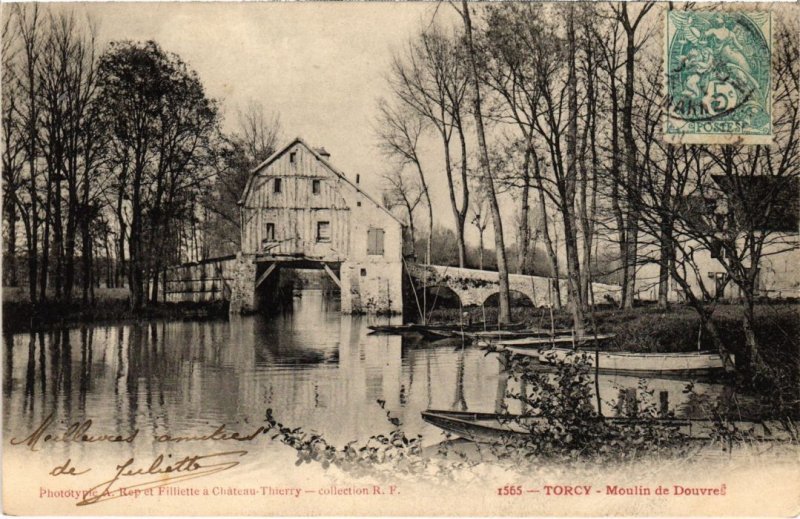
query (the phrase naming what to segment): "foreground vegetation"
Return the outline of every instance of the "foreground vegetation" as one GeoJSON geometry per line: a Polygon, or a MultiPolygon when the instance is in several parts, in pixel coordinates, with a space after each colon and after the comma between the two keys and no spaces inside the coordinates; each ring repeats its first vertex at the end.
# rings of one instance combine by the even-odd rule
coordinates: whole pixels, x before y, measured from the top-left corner
{"type": "MultiPolygon", "coordinates": [[[[511,376],[523,390],[505,393],[508,400],[522,402],[525,412],[510,419],[522,433],[478,445],[455,441],[448,435],[435,449],[424,449],[422,435],[407,435],[402,424],[379,399],[378,404],[394,428],[391,432],[372,436],[365,441],[353,441],[341,446],[332,445],[321,435],[280,423],[268,408],[266,418],[272,440],[281,442],[297,451],[296,464],[319,463],[325,469],[334,466],[354,476],[389,477],[395,478],[407,475],[432,481],[440,481],[452,477],[456,472],[471,469],[486,461],[521,473],[537,470],[546,463],[599,465],[657,458],[661,461],[691,459],[703,449],[732,451],[751,447],[763,441],[748,430],[735,425],[729,412],[718,403],[710,403],[704,407],[711,424],[708,438],[696,442],[673,424],[659,419],[675,417],[670,412],[666,417],[658,407],[644,380],[637,389],[635,409],[625,406],[619,407],[621,416],[632,420],[611,420],[597,412],[594,379],[587,357],[583,356],[572,362],[562,364],[550,375],[529,368],[530,359],[513,358],[510,367],[511,376]],[[534,421],[525,421],[532,417],[539,418],[534,421]]],[[[781,426],[789,433],[782,441],[787,445],[797,445],[797,431],[792,419],[784,415],[781,426]]],[[[687,384],[686,392],[693,393],[692,384],[687,384]]]]}
{"type": "MultiPolygon", "coordinates": [[[[741,389],[762,394],[766,407],[789,411],[792,416],[800,416],[800,400],[796,394],[800,383],[800,303],[762,303],[755,308],[754,330],[766,368],[763,376],[755,377],[739,359],[746,359],[747,339],[742,329],[741,306],[734,304],[716,304],[711,319],[726,350],[731,352],[737,360],[736,384],[741,389]]],[[[714,341],[705,330],[696,311],[688,306],[674,306],[666,310],[651,305],[628,310],[602,309],[591,314],[597,333],[615,333],[616,339],[603,348],[615,351],[648,352],[687,352],[701,350],[717,350],[714,341]]],[[[496,322],[496,307],[478,308],[441,308],[432,313],[432,322],[496,322]]],[[[515,321],[525,323],[533,327],[548,328],[552,325],[549,311],[530,307],[515,307],[513,311],[515,321]]],[[[555,311],[552,316],[552,324],[555,328],[568,329],[572,327],[572,315],[565,311],[555,311]]]]}

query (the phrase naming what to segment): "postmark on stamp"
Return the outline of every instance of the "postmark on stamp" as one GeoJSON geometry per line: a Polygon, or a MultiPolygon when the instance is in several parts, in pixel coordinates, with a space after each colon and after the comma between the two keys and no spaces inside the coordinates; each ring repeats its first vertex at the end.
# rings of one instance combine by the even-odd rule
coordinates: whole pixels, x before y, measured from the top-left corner
{"type": "Polygon", "coordinates": [[[770,12],[716,12],[668,11],[665,31],[667,116],[664,132],[665,141],[675,143],[718,144],[770,144],[772,140],[772,97],[771,93],[772,21],[770,12]]]}

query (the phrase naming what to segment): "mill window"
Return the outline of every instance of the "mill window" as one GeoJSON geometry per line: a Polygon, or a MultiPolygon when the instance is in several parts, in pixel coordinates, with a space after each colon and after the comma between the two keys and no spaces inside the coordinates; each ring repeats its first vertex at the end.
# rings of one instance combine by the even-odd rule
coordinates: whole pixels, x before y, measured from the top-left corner
{"type": "Polygon", "coordinates": [[[276,193],[281,193],[282,191],[282,179],[280,178],[275,178],[274,181],[273,188],[273,192],[276,193]]]}
{"type": "Polygon", "coordinates": [[[317,179],[313,179],[315,180],[312,180],[312,192],[315,196],[316,195],[320,194],[321,190],[321,180],[317,179]]]}
{"type": "Polygon", "coordinates": [[[367,255],[384,255],[384,229],[371,228],[368,231],[367,255]]]}
{"type": "Polygon", "coordinates": [[[270,222],[266,224],[265,240],[268,241],[274,241],[275,239],[275,224],[270,222]]]}
{"type": "Polygon", "coordinates": [[[290,159],[290,163],[292,163],[292,164],[296,162],[296,152],[292,151],[294,152],[290,152],[289,159],[290,159]]]}
{"type": "Polygon", "coordinates": [[[330,223],[327,221],[318,221],[317,223],[317,227],[316,242],[330,242],[330,223]]]}

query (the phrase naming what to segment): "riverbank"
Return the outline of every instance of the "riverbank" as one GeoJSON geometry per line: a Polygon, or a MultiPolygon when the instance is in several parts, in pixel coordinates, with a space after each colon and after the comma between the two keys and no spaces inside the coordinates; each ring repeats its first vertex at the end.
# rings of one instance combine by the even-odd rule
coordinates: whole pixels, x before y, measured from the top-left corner
{"type": "Polygon", "coordinates": [[[3,301],[2,309],[3,332],[10,333],[37,331],[67,327],[79,324],[115,323],[153,319],[189,319],[194,320],[228,318],[228,303],[189,302],[171,303],[160,303],[136,310],[131,309],[127,300],[104,300],[92,305],[82,305],[79,301],[68,304],[59,302],[34,303],[17,301],[3,301]]]}
{"type": "MultiPolygon", "coordinates": [[[[708,335],[700,332],[700,321],[696,312],[688,306],[674,305],[666,310],[650,305],[629,310],[605,309],[594,312],[593,321],[598,333],[614,333],[616,338],[603,346],[605,350],[636,352],[686,352],[717,349],[708,335]]],[[[793,302],[772,302],[758,305],[755,310],[756,322],[754,329],[762,356],[770,372],[767,377],[759,377],[758,382],[747,376],[737,376],[737,385],[749,391],[754,389],[768,400],[767,405],[783,410],[790,410],[791,416],[800,416],[800,401],[795,397],[800,386],[800,304],[793,302]]],[[[740,306],[735,304],[719,304],[712,315],[712,319],[726,348],[742,363],[745,358],[746,347],[740,306]]],[[[531,327],[548,328],[553,324],[555,328],[568,329],[572,327],[572,317],[566,310],[554,311],[551,322],[549,309],[513,308],[513,320],[531,327]]],[[[432,316],[432,323],[447,323],[496,321],[497,307],[464,309],[465,315],[457,309],[437,309],[432,316]]],[[[588,329],[592,329],[592,318],[588,318],[588,329]]]]}
{"type": "MultiPolygon", "coordinates": [[[[593,329],[592,320],[598,333],[614,333],[617,339],[607,348],[613,351],[652,352],[687,352],[711,348],[711,339],[701,333],[699,316],[692,308],[682,305],[674,305],[666,310],[651,306],[638,307],[631,310],[606,309],[595,311],[593,316],[587,316],[587,329],[593,329]]],[[[756,335],[762,344],[779,346],[788,351],[798,352],[800,333],[800,303],[769,303],[756,306],[756,335]]],[[[722,340],[736,353],[744,350],[744,341],[740,306],[733,304],[719,304],[711,317],[720,332],[722,340]]],[[[514,307],[512,311],[512,321],[537,328],[571,329],[573,316],[565,310],[554,311],[551,319],[549,310],[529,307],[514,307]]],[[[448,324],[488,322],[496,322],[497,314],[496,307],[477,308],[463,308],[463,314],[457,309],[438,309],[433,312],[430,324],[448,324]]]]}

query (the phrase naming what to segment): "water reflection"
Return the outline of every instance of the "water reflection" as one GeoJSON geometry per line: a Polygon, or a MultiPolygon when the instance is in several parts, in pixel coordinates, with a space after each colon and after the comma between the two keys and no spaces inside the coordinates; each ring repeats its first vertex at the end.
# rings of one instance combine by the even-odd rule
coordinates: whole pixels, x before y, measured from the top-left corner
{"type": "MultiPolygon", "coordinates": [[[[411,434],[422,433],[430,443],[441,439],[441,432],[421,421],[420,411],[429,408],[489,411],[516,408],[506,395],[517,389],[492,354],[458,343],[427,343],[418,339],[369,334],[369,324],[386,324],[386,319],[339,315],[337,305],[324,299],[321,292],[307,291],[294,302],[294,311],[274,316],[233,317],[229,322],[152,322],[89,327],[43,333],[4,335],[3,428],[8,435],[32,429],[53,412],[57,421],[70,423],[91,417],[97,430],[122,435],[139,428],[143,434],[184,434],[206,431],[211,424],[258,424],[269,407],[282,423],[322,433],[337,443],[366,438],[393,428],[376,401],[380,400],[411,434]]],[[[694,394],[685,393],[685,381],[652,379],[648,383],[656,405],[665,405],[680,415],[693,415],[726,395],[721,384],[695,383],[694,394]]],[[[613,415],[623,392],[640,384],[638,378],[603,375],[599,381],[604,413],[613,415]]]]}

